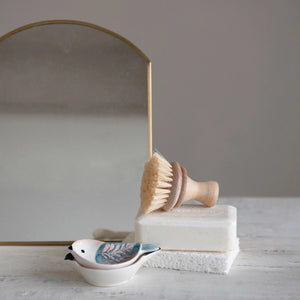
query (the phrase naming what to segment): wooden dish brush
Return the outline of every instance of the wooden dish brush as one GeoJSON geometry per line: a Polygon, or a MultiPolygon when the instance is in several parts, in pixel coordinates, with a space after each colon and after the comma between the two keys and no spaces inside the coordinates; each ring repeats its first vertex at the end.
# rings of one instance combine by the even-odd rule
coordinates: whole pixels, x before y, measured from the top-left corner
{"type": "Polygon", "coordinates": [[[214,181],[202,182],[197,182],[188,177],[186,169],[182,167],[176,162],[169,163],[166,159],[157,152],[155,152],[149,161],[145,164],[141,187],[141,206],[144,213],[149,213],[161,208],[166,211],[168,211],[179,206],[184,202],[190,200],[197,200],[206,206],[211,207],[215,205],[218,199],[219,191],[219,187],[218,183],[214,181]]]}

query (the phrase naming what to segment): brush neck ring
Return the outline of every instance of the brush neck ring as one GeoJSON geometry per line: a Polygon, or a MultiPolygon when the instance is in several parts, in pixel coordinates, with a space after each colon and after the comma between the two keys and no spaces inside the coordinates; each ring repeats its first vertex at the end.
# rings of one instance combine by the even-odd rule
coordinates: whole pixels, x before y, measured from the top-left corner
{"type": "Polygon", "coordinates": [[[173,177],[171,191],[168,198],[166,203],[162,208],[163,210],[168,211],[175,207],[176,203],[177,203],[181,192],[182,182],[182,172],[179,163],[175,162],[171,162],[173,177]]]}
{"type": "Polygon", "coordinates": [[[181,166],[182,180],[181,191],[177,202],[175,206],[175,208],[178,208],[184,201],[184,197],[186,192],[187,184],[187,172],[186,168],[185,168],[181,166]]]}

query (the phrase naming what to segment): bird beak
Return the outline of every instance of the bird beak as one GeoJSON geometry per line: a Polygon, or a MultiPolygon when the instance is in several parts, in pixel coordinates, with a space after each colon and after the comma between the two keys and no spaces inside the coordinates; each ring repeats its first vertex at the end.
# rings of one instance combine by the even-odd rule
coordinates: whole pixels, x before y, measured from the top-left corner
{"type": "Polygon", "coordinates": [[[69,253],[65,256],[64,260],[71,260],[71,261],[75,259],[73,255],[70,253],[69,253]]]}

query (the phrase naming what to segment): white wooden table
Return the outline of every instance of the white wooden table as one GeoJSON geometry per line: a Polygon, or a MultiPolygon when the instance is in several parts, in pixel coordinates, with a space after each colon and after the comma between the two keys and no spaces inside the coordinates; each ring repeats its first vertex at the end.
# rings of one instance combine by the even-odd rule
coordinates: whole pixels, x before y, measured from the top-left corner
{"type": "Polygon", "coordinates": [[[36,299],[40,300],[49,299],[85,299],[89,300],[112,297],[126,299],[285,299],[300,299],[300,198],[275,198],[265,199],[235,198],[237,199],[221,199],[220,203],[235,205],[238,209],[238,234],[240,238],[241,251],[233,266],[229,275],[218,275],[156,269],[150,269],[142,268],[132,281],[118,287],[104,288],[90,286],[75,272],[63,260],[66,247],[58,246],[0,246],[0,299],[36,299]]]}

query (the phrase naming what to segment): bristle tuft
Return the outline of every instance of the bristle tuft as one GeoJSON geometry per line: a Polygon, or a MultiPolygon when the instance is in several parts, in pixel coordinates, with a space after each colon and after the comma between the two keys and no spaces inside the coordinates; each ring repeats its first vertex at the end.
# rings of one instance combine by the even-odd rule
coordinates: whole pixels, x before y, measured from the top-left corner
{"type": "Polygon", "coordinates": [[[160,208],[164,206],[168,199],[171,190],[173,178],[172,166],[164,157],[157,152],[155,152],[152,156],[150,160],[145,164],[141,187],[141,206],[144,212],[145,213],[149,213],[160,208]]]}

